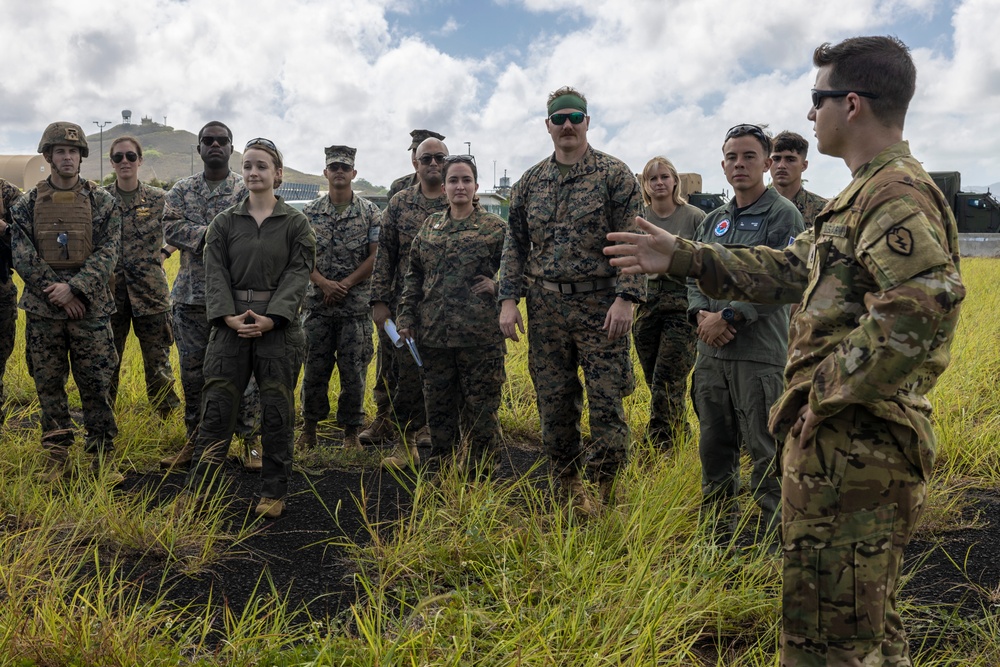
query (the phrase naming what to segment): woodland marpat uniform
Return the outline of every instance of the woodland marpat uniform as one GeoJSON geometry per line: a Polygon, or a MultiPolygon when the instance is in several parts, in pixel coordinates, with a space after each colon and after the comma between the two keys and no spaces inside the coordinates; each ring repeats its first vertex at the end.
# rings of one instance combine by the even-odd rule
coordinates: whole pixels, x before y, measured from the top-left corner
{"type": "Polygon", "coordinates": [[[770,429],[785,442],[782,453],[784,553],[782,663],[785,667],[819,664],[824,638],[857,647],[859,656],[878,649],[886,659],[908,663],[905,637],[894,602],[903,552],[922,509],[937,447],[927,395],[947,366],[965,290],[960,278],[957,228],[951,210],[904,141],[888,147],[856,172],[852,181],[818,217],[814,226],[783,251],[754,248],[728,249],[680,241],[669,272],[698,278],[702,289],[715,295],[771,303],[801,302],[791,322],[785,392],[771,410],[770,429]],[[805,403],[823,420],[805,449],[788,433],[805,403]]]}
{"type": "Polygon", "coordinates": [[[17,288],[12,278],[12,262],[10,246],[11,240],[12,208],[22,194],[18,188],[0,178],[0,218],[8,225],[0,236],[0,426],[4,423],[6,415],[4,406],[5,394],[3,378],[7,362],[13,351],[16,333],[17,305],[17,288]]]}
{"type": "Polygon", "coordinates": [[[790,200],[794,204],[801,214],[807,228],[811,227],[814,223],[817,216],[825,206],[828,200],[804,189],[800,188],[798,192],[790,200]]]}

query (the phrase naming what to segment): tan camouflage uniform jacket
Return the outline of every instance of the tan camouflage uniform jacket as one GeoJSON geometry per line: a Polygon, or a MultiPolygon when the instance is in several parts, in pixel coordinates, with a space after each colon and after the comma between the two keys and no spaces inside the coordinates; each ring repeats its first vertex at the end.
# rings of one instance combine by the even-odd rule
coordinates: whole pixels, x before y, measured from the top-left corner
{"type": "MultiPolygon", "coordinates": [[[[527,279],[541,279],[563,283],[582,282],[617,276],[618,272],[603,254],[607,233],[613,231],[638,231],[635,221],[641,202],[637,181],[629,167],[616,158],[589,147],[582,159],[571,167],[565,177],[560,174],[554,155],[530,168],[515,185],[511,194],[509,219],[500,272],[498,300],[521,299],[527,279]]],[[[628,294],[640,301],[645,298],[645,277],[639,274],[618,277],[617,294],[628,294]]]]}
{"type": "Polygon", "coordinates": [[[245,199],[248,192],[240,175],[230,171],[227,179],[211,191],[203,172],[178,181],[167,193],[163,220],[164,236],[167,243],[181,250],[180,266],[173,287],[171,295],[174,302],[192,305],[205,305],[205,269],[202,255],[206,231],[214,218],[221,212],[245,199]]]}
{"type": "Polygon", "coordinates": [[[419,184],[401,191],[392,198],[382,215],[379,243],[372,277],[370,303],[381,301],[386,303],[393,312],[398,305],[398,300],[402,290],[403,279],[407,270],[410,246],[417,233],[429,215],[444,210],[449,206],[443,193],[439,198],[429,199],[423,196],[419,184]]]}
{"type": "MultiPolygon", "coordinates": [[[[303,210],[316,236],[316,270],[328,280],[340,281],[352,274],[369,257],[369,244],[378,241],[382,214],[377,205],[362,197],[354,195],[351,204],[340,214],[327,194],[308,204],[303,210]]],[[[367,314],[370,292],[370,278],[353,287],[342,302],[335,304],[325,304],[322,290],[310,282],[308,287],[305,305],[306,310],[324,315],[354,317],[367,314]]]]}
{"type": "Polygon", "coordinates": [[[115,271],[116,285],[126,285],[129,300],[134,316],[139,317],[162,313],[170,309],[169,290],[165,273],[162,267],[160,250],[163,245],[163,230],[162,223],[166,193],[161,189],[140,183],[136,196],[128,208],[117,194],[117,189],[114,184],[106,190],[116,201],[121,210],[122,220],[122,245],[115,271]]]}
{"type": "Polygon", "coordinates": [[[68,283],[76,295],[80,297],[86,307],[85,317],[109,316],[116,311],[111,287],[112,277],[121,246],[121,215],[115,200],[105,191],[92,182],[85,182],[84,189],[89,192],[93,230],[93,250],[82,267],[53,270],[39,255],[34,242],[33,225],[37,188],[33,188],[20,198],[12,210],[13,221],[12,252],[15,269],[23,280],[25,286],[18,306],[29,313],[45,318],[62,320],[69,319],[64,309],[51,304],[43,289],[54,283],[68,283]]]}
{"type": "Polygon", "coordinates": [[[479,275],[494,277],[499,266],[505,233],[504,220],[476,206],[469,217],[462,220],[453,220],[449,210],[433,214],[422,227],[411,245],[409,268],[406,274],[397,319],[397,327],[414,329],[421,345],[439,348],[471,347],[503,344],[503,335],[500,329],[496,300],[491,294],[473,294],[472,287],[479,275]]]}
{"type": "Polygon", "coordinates": [[[812,227],[815,221],[816,217],[826,205],[828,200],[804,189],[801,186],[799,190],[791,199],[792,203],[796,206],[802,216],[807,228],[812,227]]]}
{"type": "Polygon", "coordinates": [[[783,440],[806,400],[817,417],[831,416],[853,404],[860,404],[878,417],[915,431],[918,438],[903,438],[904,452],[926,477],[932,469],[937,444],[930,420],[931,405],[926,396],[950,361],[950,349],[965,291],[959,272],[959,248],[956,223],[947,202],[918,161],[913,158],[905,141],[889,147],[856,172],[852,181],[818,217],[814,226],[783,251],[764,248],[729,248],[680,240],[669,271],[672,275],[697,277],[703,290],[721,296],[770,303],[802,303],[791,322],[788,358],[785,370],[786,391],[771,410],[770,431],[783,440]]]}

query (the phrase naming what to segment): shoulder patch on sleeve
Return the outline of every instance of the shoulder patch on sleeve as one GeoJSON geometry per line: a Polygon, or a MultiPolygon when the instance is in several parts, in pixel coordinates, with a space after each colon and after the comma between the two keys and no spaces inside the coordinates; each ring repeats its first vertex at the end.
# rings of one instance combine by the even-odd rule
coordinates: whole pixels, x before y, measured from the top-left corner
{"type": "Polygon", "coordinates": [[[865,222],[861,232],[858,248],[859,259],[868,267],[882,290],[890,289],[933,268],[950,264],[950,257],[945,248],[945,240],[939,237],[939,230],[928,217],[927,213],[908,195],[882,204],[870,220],[865,222]]]}
{"type": "Polygon", "coordinates": [[[885,236],[886,242],[890,250],[902,255],[908,256],[912,254],[914,250],[914,241],[912,233],[904,226],[900,225],[890,229],[885,236]]]}

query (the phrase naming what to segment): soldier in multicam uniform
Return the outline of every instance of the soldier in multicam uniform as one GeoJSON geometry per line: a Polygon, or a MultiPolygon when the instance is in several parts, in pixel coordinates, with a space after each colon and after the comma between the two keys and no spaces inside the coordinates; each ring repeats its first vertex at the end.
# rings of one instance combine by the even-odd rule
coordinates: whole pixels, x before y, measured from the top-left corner
{"type": "Polygon", "coordinates": [[[68,450],[75,437],[65,386],[71,366],[81,398],[86,429],[86,452],[96,454],[95,466],[99,466],[113,448],[117,427],[109,398],[110,383],[117,360],[109,318],[116,308],[110,286],[121,243],[121,216],[113,198],[101,188],[79,177],[81,161],[90,154],[85,136],[79,125],[59,121],[46,127],[38,148],[52,168],[50,176],[20,198],[12,210],[13,227],[12,250],[14,267],[25,282],[20,307],[27,312],[26,343],[41,410],[42,446],[47,456],[47,481],[55,481],[64,473],[68,450]]]}
{"type": "Polygon", "coordinates": [[[407,349],[395,348],[384,331],[384,323],[397,308],[408,263],[411,243],[428,216],[447,208],[447,200],[444,195],[441,171],[448,149],[439,139],[430,138],[423,141],[417,149],[417,184],[396,194],[383,213],[378,249],[371,281],[371,295],[372,317],[379,334],[380,365],[389,380],[389,417],[378,418],[360,437],[362,442],[380,442],[394,434],[393,420],[406,432],[397,451],[384,459],[383,464],[389,467],[403,467],[418,454],[417,446],[431,445],[427,428],[420,370],[407,349]]]}
{"type": "Polygon", "coordinates": [[[818,69],[810,112],[820,153],[843,158],[854,179],[817,217],[815,225],[784,250],[692,244],[644,224],[649,236],[611,234],[608,239],[626,244],[608,247],[605,253],[627,255],[612,261],[627,271],[656,271],[697,278],[703,289],[716,295],[776,303],[801,302],[791,324],[785,392],[771,411],[770,429],[785,441],[782,452],[784,544],[781,661],[783,667],[831,665],[910,666],[908,644],[894,603],[903,553],[922,510],[937,449],[928,394],[947,365],[965,291],[959,272],[959,247],[956,223],[947,202],[901,138],[906,112],[915,88],[916,71],[906,45],[891,37],[859,37],[817,47],[812,60],[818,69]]]}
{"type": "Polygon", "coordinates": [[[512,190],[509,221],[499,279],[500,323],[504,335],[516,341],[525,328],[517,304],[526,292],[529,329],[529,368],[536,391],[543,440],[554,473],[559,476],[574,513],[582,517],[594,515],[599,505],[583,485],[582,471],[587,464],[600,485],[603,495],[609,495],[615,474],[626,461],[629,433],[621,400],[635,389],[628,344],[634,305],[645,296],[644,282],[640,276],[620,276],[601,254],[605,232],[634,229],[639,202],[638,183],[626,164],[589,146],[587,139],[589,119],[585,97],[568,86],[554,92],[548,97],[546,125],[556,150],[553,155],[527,170],[512,190]],[[580,427],[583,393],[578,377],[578,367],[584,368],[593,442],[588,456],[582,450],[580,427]]]}
{"type": "Polygon", "coordinates": [[[816,217],[826,204],[826,199],[804,189],[802,182],[802,174],[808,167],[807,153],[809,144],[801,135],[788,131],[783,131],[774,136],[770,172],[774,188],[783,196],[791,201],[799,211],[807,228],[812,227],[816,217]]]}
{"type": "Polygon", "coordinates": [[[419,145],[425,140],[429,138],[434,138],[444,142],[445,136],[433,131],[424,129],[415,129],[410,132],[411,142],[408,149],[411,153],[411,162],[414,168],[414,172],[398,178],[393,181],[390,186],[387,193],[387,201],[391,199],[394,195],[404,189],[410,188],[417,184],[418,180],[417,171],[418,165],[416,157],[416,152],[419,145]]]}
{"type": "MultiPolygon", "coordinates": [[[[687,379],[695,360],[695,332],[687,318],[688,299],[686,282],[673,277],[654,275],[646,277],[646,302],[638,307],[632,333],[636,351],[651,393],[646,439],[662,450],[670,450],[677,441],[689,438],[691,430],[686,417],[686,399],[687,379]]],[[[658,226],[684,238],[693,238],[706,213],[684,201],[680,194],[680,185],[677,172],[670,160],[657,156],[648,161],[640,176],[640,186],[644,204],[641,215],[658,226]]]]}
{"type": "Polygon", "coordinates": [[[328,395],[330,378],[335,364],[339,370],[341,391],[337,406],[337,422],[344,428],[343,445],[348,448],[360,449],[359,430],[365,419],[363,404],[367,369],[372,354],[372,323],[368,315],[369,285],[378,242],[381,212],[375,204],[353,193],[351,184],[358,171],[354,169],[356,149],[348,146],[332,146],[325,149],[326,166],[324,173],[329,185],[329,193],[308,204],[303,211],[316,234],[317,260],[308,289],[305,306],[306,360],[302,386],[303,428],[297,444],[315,447],[317,423],[329,416],[330,406],[328,395]]]}
{"type": "Polygon", "coordinates": [[[11,210],[22,194],[18,188],[0,178],[0,427],[6,419],[5,392],[3,378],[7,362],[13,351],[16,333],[17,305],[17,288],[12,278],[11,235],[11,210]]]}
{"type": "Polygon", "coordinates": [[[169,290],[165,273],[161,264],[163,248],[162,220],[166,193],[160,189],[140,183],[138,171],[143,162],[141,145],[138,139],[125,135],[114,140],[109,149],[109,158],[116,175],[115,184],[107,189],[119,205],[122,217],[122,249],[115,268],[114,291],[116,313],[110,318],[119,361],[115,368],[111,386],[110,403],[115,406],[122,358],[130,327],[139,341],[143,359],[147,396],[151,404],[162,418],[181,404],[174,390],[174,379],[169,357],[173,339],[170,317],[169,290]]]}
{"type": "Polygon", "coordinates": [[[178,501],[179,509],[208,491],[219,472],[236,425],[239,397],[255,374],[261,385],[263,465],[261,472],[261,498],[254,511],[257,515],[275,519],[282,513],[293,464],[294,388],[306,344],[299,316],[310,274],[315,266],[315,237],[306,217],[273,194],[283,175],[282,155],[269,139],[253,138],[244,149],[243,174],[250,196],[214,218],[205,235],[206,312],[213,329],[206,354],[202,419],[196,439],[194,460],[185,482],[187,494],[178,501]]]}
{"type": "Polygon", "coordinates": [[[417,341],[424,368],[423,388],[431,439],[431,463],[436,466],[457,454],[468,472],[488,473],[489,458],[499,442],[500,429],[497,415],[505,376],[504,362],[505,342],[497,321],[494,277],[499,266],[505,233],[504,220],[483,210],[473,199],[478,188],[476,165],[471,155],[457,155],[448,157],[442,173],[449,209],[430,216],[413,241],[398,313],[400,336],[417,341]]]}
{"type": "MultiPolygon", "coordinates": [[[[739,513],[736,500],[740,486],[740,449],[745,446],[752,460],[751,491],[762,513],[763,532],[771,549],[777,549],[781,502],[780,484],[774,473],[777,442],[767,429],[766,414],[783,390],[782,369],[787,354],[789,306],[765,305],[740,299],[715,299],[707,296],[691,281],[688,292],[688,317],[697,327],[698,339],[691,393],[700,428],[699,454],[702,468],[702,511],[717,543],[726,545],[734,535],[739,513]]],[[[698,241],[742,245],[763,244],[780,250],[804,230],[802,218],[793,205],[763,183],[772,147],[770,137],[757,125],[741,124],[729,129],[724,142],[722,166],[735,194],[729,203],[708,214],[694,238],[698,241]]]]}
{"type": "MultiPolygon", "coordinates": [[[[198,150],[204,165],[204,171],[179,181],[167,193],[163,224],[166,242],[181,251],[180,266],[171,292],[173,329],[178,348],[182,387],[185,399],[184,415],[186,440],[180,451],[161,460],[160,466],[170,468],[187,465],[193,457],[193,442],[199,422],[204,381],[203,365],[211,328],[205,313],[205,282],[203,254],[205,234],[211,221],[220,213],[243,200],[247,195],[247,190],[240,176],[229,169],[229,159],[233,152],[231,129],[219,121],[210,121],[198,133],[198,150]]],[[[245,464],[248,469],[260,470],[261,462],[254,435],[260,414],[259,396],[255,381],[251,379],[240,411],[238,432],[243,434],[249,452],[245,464]]],[[[169,256],[169,248],[163,252],[169,256]]]]}

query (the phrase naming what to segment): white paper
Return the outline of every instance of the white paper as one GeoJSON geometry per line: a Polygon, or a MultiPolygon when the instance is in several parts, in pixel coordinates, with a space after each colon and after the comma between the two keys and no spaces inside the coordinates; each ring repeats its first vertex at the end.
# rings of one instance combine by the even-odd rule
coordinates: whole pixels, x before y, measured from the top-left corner
{"type": "Polygon", "coordinates": [[[404,340],[399,334],[395,324],[391,318],[387,318],[384,324],[384,329],[389,338],[397,348],[401,348],[405,342],[418,367],[422,367],[422,360],[415,342],[412,339],[404,340]]]}

